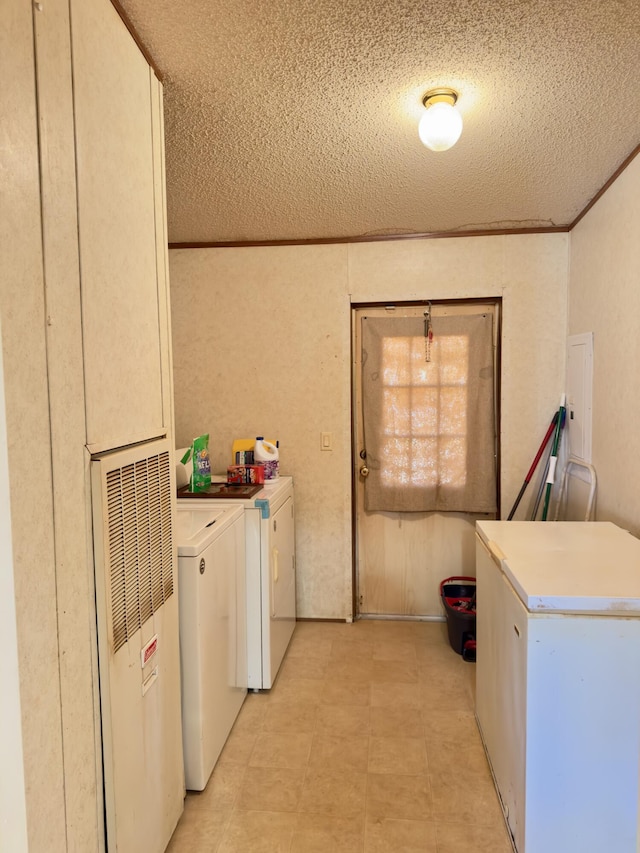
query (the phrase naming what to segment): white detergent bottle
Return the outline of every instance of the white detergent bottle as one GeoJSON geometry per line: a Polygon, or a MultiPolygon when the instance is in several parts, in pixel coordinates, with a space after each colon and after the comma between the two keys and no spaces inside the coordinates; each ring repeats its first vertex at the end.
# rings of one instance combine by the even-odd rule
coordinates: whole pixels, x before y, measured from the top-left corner
{"type": "Polygon", "coordinates": [[[265,473],[265,483],[277,479],[279,475],[279,451],[278,447],[269,441],[265,441],[263,435],[256,438],[254,449],[254,461],[264,463],[265,473]]]}

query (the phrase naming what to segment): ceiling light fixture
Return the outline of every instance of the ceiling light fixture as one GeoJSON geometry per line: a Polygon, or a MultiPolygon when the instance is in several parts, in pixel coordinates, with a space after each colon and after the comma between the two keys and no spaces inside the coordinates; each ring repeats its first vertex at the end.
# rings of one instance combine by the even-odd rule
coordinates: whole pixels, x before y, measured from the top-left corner
{"type": "Polygon", "coordinates": [[[422,99],[426,110],[420,120],[418,128],[419,137],[424,145],[434,151],[443,151],[452,147],[459,139],[462,129],[462,118],[455,105],[459,95],[452,89],[448,88],[441,88],[428,91],[422,99]]]}

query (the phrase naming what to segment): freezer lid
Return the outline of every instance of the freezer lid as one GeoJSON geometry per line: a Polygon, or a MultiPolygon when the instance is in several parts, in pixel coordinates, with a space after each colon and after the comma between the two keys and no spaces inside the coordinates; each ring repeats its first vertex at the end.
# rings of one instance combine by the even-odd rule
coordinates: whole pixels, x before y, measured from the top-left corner
{"type": "Polygon", "coordinates": [[[527,609],[532,612],[640,616],[640,541],[611,522],[534,522],[478,521],[476,530],[527,609]]]}

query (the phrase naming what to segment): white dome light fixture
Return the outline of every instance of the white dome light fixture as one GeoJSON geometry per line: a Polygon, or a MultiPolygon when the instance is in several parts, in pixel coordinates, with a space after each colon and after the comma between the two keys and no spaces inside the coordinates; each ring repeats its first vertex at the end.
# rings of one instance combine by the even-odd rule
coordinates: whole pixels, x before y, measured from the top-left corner
{"type": "Polygon", "coordinates": [[[461,134],[463,124],[461,115],[455,107],[459,95],[451,88],[440,88],[428,91],[422,99],[426,110],[419,122],[418,131],[420,139],[425,146],[434,151],[443,151],[452,147],[458,140],[461,134]]]}

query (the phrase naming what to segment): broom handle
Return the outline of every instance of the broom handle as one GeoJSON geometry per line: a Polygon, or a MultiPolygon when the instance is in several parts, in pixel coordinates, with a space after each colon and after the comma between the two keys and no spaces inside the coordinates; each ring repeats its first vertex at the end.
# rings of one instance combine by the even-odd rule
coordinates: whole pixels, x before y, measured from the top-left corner
{"type": "Polygon", "coordinates": [[[564,416],[566,396],[562,394],[556,426],[550,462],[549,472],[547,478],[546,490],[542,516],[543,521],[547,520],[551,492],[555,477],[555,471],[557,463],[558,451],[564,416]]]}
{"type": "Polygon", "coordinates": [[[512,519],[523,496],[528,485],[531,480],[543,453],[554,431],[558,417],[558,412],[556,411],[532,464],[526,476],[523,484],[512,508],[507,520],[512,520],[512,519]]]}

